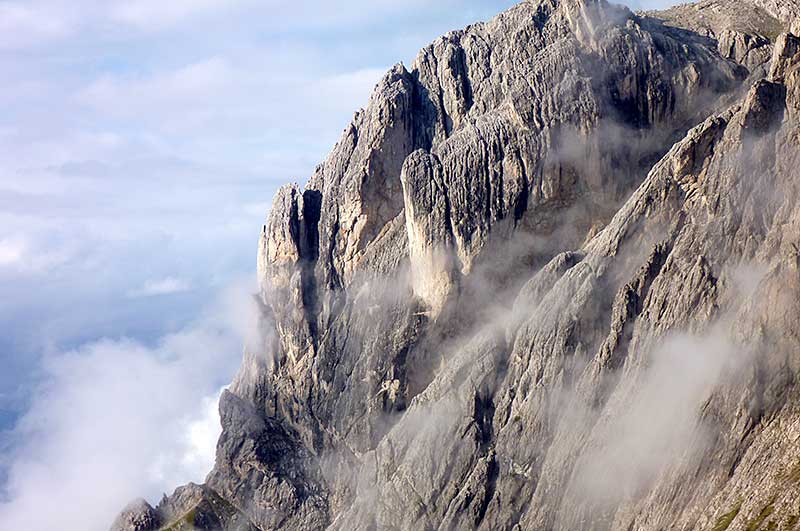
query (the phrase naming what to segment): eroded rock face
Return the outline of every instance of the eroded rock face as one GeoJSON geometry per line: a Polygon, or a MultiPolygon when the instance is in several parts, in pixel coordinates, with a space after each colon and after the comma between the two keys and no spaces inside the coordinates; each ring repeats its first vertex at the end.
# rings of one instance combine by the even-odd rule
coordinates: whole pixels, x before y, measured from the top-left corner
{"type": "Polygon", "coordinates": [[[176,489],[170,497],[165,496],[155,509],[144,500],[138,500],[127,507],[118,517],[112,527],[112,531],[154,531],[162,529],[173,531],[218,530],[245,531],[257,531],[257,529],[244,514],[206,485],[189,484],[176,489]]]}
{"type": "Polygon", "coordinates": [[[220,403],[223,425],[215,468],[197,496],[178,491],[155,508],[137,507],[119,529],[153,515],[162,526],[197,507],[213,507],[207,529],[249,525],[256,529],[756,529],[794,525],[800,491],[799,347],[800,235],[800,40],[790,32],[800,12],[792,2],[710,0],[644,15],[595,0],[531,0],[486,23],[452,32],[423,49],[410,67],[394,66],[306,186],[282,187],[260,237],[258,261],[265,336],[263,352],[247,352],[240,374],[220,403]]]}
{"type": "Polygon", "coordinates": [[[155,509],[144,500],[140,499],[133,502],[124,509],[117,518],[111,527],[111,531],[152,531],[158,529],[161,523],[161,519],[155,509]]]}
{"type": "Polygon", "coordinates": [[[412,288],[415,295],[424,301],[430,312],[438,315],[452,293],[457,287],[457,281],[460,268],[456,262],[450,206],[441,163],[435,155],[419,150],[407,158],[402,171],[401,178],[404,194],[404,216],[406,221],[409,257],[411,270],[412,288]]]}

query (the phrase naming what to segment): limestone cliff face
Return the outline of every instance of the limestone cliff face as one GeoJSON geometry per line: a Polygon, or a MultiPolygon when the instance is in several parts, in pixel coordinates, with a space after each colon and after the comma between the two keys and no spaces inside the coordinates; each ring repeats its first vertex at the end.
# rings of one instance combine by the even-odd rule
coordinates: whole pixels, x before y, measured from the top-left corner
{"type": "Polygon", "coordinates": [[[140,531],[187,524],[202,529],[792,529],[800,517],[800,324],[800,39],[796,36],[800,7],[796,2],[709,0],[659,13],[636,13],[596,0],[530,0],[485,23],[447,34],[423,50],[409,68],[399,65],[389,71],[306,186],[280,189],[259,242],[258,263],[265,335],[261,352],[247,352],[240,373],[220,402],[223,425],[216,465],[204,486],[185,486],[154,509],[140,502],[122,513],[114,529],[140,531]]]}

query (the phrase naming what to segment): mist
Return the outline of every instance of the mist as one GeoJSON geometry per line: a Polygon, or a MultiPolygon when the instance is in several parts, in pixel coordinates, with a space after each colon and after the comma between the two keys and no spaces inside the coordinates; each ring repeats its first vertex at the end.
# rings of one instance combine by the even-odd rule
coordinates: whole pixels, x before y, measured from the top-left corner
{"type": "Polygon", "coordinates": [[[0,508],[0,520],[8,528],[105,530],[128,501],[144,496],[153,504],[183,482],[202,483],[213,465],[216,441],[221,431],[217,409],[220,390],[230,382],[241,360],[242,348],[257,332],[248,328],[258,320],[254,298],[255,282],[242,280],[222,290],[214,303],[204,310],[201,318],[180,331],[164,336],[152,347],[130,339],[102,340],[84,345],[73,351],[54,353],[45,357],[42,380],[35,390],[31,406],[11,433],[11,448],[7,455],[8,479],[0,508]]]}

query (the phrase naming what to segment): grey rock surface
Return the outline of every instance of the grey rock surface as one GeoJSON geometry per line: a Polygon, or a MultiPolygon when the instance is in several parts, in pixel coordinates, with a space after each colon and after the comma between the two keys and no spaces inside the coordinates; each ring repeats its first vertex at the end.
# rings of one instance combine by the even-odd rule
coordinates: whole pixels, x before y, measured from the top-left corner
{"type": "Polygon", "coordinates": [[[111,531],[151,531],[159,528],[161,523],[161,519],[159,515],[152,506],[143,499],[139,499],[132,502],[120,513],[111,527],[111,531]]]}
{"type": "Polygon", "coordinates": [[[168,527],[190,514],[199,529],[347,529],[728,530],[793,529],[800,519],[800,201],[800,46],[797,2],[712,0],[639,15],[599,0],[530,0],[490,20],[448,34],[422,50],[410,68],[398,64],[387,74],[305,187],[287,186],[278,191],[257,250],[264,348],[246,352],[241,371],[220,402],[223,430],[207,485],[181,488],[155,508],[140,504],[121,514],[114,531],[168,527]]]}

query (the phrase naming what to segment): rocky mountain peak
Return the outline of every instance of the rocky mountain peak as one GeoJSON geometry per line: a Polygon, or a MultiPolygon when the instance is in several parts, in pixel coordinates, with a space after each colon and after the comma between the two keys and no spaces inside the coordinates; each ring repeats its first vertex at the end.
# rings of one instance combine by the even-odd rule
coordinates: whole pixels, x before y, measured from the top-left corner
{"type": "Polygon", "coordinates": [[[409,68],[397,64],[385,75],[306,186],[286,185],[277,194],[259,242],[258,269],[264,338],[261,350],[246,353],[241,372],[220,402],[223,427],[214,468],[204,485],[183,487],[154,507],[140,503],[123,512],[114,530],[179,529],[183,522],[201,529],[753,529],[791,528],[800,519],[797,446],[800,355],[797,330],[800,136],[800,64],[797,2],[709,0],[641,14],[598,0],[530,0],[491,19],[447,34],[423,49],[409,68]]]}

